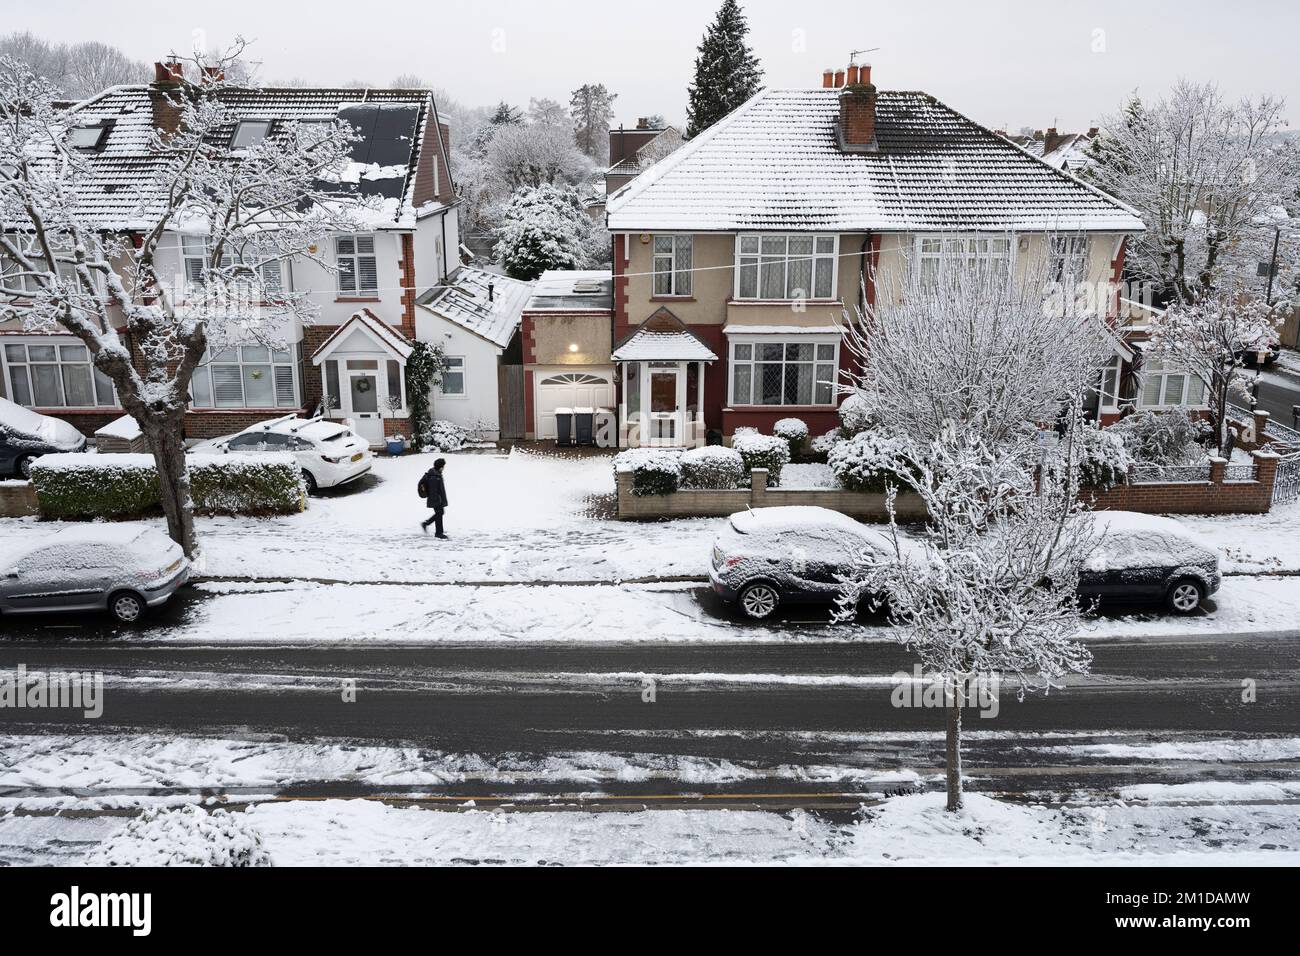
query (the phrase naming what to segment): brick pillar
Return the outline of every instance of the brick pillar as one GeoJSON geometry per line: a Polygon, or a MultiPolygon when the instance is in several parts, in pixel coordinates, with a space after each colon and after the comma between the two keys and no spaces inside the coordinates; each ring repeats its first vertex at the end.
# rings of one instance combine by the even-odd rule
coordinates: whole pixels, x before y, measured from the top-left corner
{"type": "Polygon", "coordinates": [[[1262,445],[1267,443],[1266,430],[1271,417],[1269,412],[1257,409],[1253,413],[1254,423],[1255,441],[1256,445],[1262,445]]]}
{"type": "Polygon", "coordinates": [[[1256,450],[1250,453],[1257,470],[1257,482],[1269,490],[1270,497],[1272,490],[1280,457],[1275,453],[1256,450]]]}
{"type": "Polygon", "coordinates": [[[763,507],[765,503],[766,493],[768,482],[768,469],[762,468],[751,469],[751,507],[763,507]]]}
{"type": "Polygon", "coordinates": [[[1210,469],[1210,473],[1209,480],[1211,484],[1218,485],[1223,483],[1225,475],[1225,470],[1228,463],[1226,459],[1212,455],[1209,459],[1210,469]]]}

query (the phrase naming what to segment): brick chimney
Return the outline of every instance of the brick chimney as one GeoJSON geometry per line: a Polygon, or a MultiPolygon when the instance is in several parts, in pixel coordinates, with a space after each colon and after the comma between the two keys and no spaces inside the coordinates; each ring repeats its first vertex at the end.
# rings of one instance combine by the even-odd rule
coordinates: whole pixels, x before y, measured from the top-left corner
{"type": "Polygon", "coordinates": [[[173,58],[164,62],[154,62],[155,72],[154,84],[161,86],[175,86],[183,81],[183,67],[181,63],[173,58]]]}
{"type": "Polygon", "coordinates": [[[636,129],[641,130],[645,130],[650,128],[650,126],[648,117],[638,117],[636,129]]]}
{"type": "Polygon", "coordinates": [[[224,68],[221,66],[209,66],[205,65],[201,69],[202,82],[209,83],[219,84],[224,82],[225,78],[224,68]]]}
{"type": "MultiPolygon", "coordinates": [[[[848,71],[848,83],[842,87],[839,97],[839,118],[838,131],[841,148],[850,151],[870,150],[876,148],[876,121],[877,89],[871,82],[871,65],[851,65],[848,71]]],[[[836,72],[837,87],[843,74],[836,72]]]]}

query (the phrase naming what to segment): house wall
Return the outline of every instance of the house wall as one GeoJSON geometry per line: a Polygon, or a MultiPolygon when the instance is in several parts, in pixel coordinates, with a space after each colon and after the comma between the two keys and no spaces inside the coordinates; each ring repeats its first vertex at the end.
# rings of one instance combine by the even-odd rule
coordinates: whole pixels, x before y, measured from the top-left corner
{"type": "Polygon", "coordinates": [[[446,420],[468,428],[481,429],[483,439],[495,441],[499,435],[498,375],[501,350],[496,345],[425,309],[418,308],[415,331],[418,339],[443,348],[446,355],[464,358],[465,366],[465,396],[443,395],[440,385],[435,384],[430,391],[431,416],[436,420],[446,420]]]}

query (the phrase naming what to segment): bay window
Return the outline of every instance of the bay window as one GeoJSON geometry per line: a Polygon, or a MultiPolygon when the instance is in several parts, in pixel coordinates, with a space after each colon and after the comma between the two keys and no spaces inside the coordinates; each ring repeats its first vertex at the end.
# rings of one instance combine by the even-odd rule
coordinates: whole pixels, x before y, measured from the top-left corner
{"type": "Polygon", "coordinates": [[[4,355],[11,400],[20,405],[39,408],[76,408],[117,407],[117,401],[111,379],[92,365],[89,351],[84,344],[39,343],[5,343],[4,355]]]}
{"type": "Polygon", "coordinates": [[[771,300],[834,299],[837,247],[837,236],[800,234],[780,235],[743,235],[737,236],[737,277],[735,293],[737,298],[771,300]]]}
{"type": "Polygon", "coordinates": [[[654,235],[653,240],[653,268],[654,276],[653,295],[658,296],[690,296],[692,292],[692,237],[688,235],[654,235]]]}
{"type": "Polygon", "coordinates": [[[230,347],[208,357],[195,369],[191,385],[192,406],[198,408],[299,408],[297,377],[295,371],[299,364],[291,349],[274,349],[261,345],[230,347]]]}
{"type": "Polygon", "coordinates": [[[834,405],[838,364],[838,341],[765,340],[761,341],[732,341],[731,346],[731,377],[729,403],[733,405],[834,405]]]}
{"type": "Polygon", "coordinates": [[[341,297],[374,297],[378,295],[377,261],[375,253],[375,236],[366,234],[336,236],[335,240],[336,264],[338,271],[338,292],[341,297]]]}
{"type": "Polygon", "coordinates": [[[1166,408],[1183,407],[1200,408],[1206,406],[1206,387],[1204,382],[1195,375],[1179,369],[1158,359],[1147,359],[1142,368],[1142,387],[1139,404],[1140,408],[1166,408]]]}

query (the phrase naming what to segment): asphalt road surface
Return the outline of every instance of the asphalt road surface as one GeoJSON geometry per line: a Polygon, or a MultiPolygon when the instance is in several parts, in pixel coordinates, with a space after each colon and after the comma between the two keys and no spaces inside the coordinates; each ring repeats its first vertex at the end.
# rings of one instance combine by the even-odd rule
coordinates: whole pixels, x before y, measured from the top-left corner
{"type": "MultiPolygon", "coordinates": [[[[211,645],[149,641],[147,630],[121,640],[95,618],[7,619],[0,645],[0,670],[102,672],[106,680],[104,717],[87,721],[77,711],[0,709],[0,732],[67,734],[157,733],[409,746],[515,762],[585,752],[722,760],[753,769],[787,767],[785,774],[734,784],[687,784],[671,775],[599,788],[609,800],[701,795],[721,800],[755,793],[781,799],[791,794],[790,766],[796,768],[798,802],[896,787],[864,781],[872,772],[913,771],[925,778],[943,768],[942,711],[894,705],[892,674],[911,671],[915,658],[892,641],[856,643],[812,639],[795,643],[352,643],[211,645]],[[356,681],[356,702],[343,702],[344,681],[356,681]],[[653,680],[653,703],[643,699],[653,680]]],[[[1297,761],[1117,758],[1084,751],[1090,743],[1158,744],[1300,736],[1300,632],[1248,638],[1214,636],[1094,641],[1092,673],[1059,690],[1018,700],[1004,685],[995,718],[967,710],[967,769],[975,789],[1021,792],[1111,788],[1137,782],[1295,779],[1297,761]],[[1255,701],[1243,702],[1243,681],[1255,687],[1255,701]]],[[[521,779],[512,784],[465,782],[423,793],[453,799],[509,799],[524,793],[560,800],[574,788],[521,779]]],[[[296,793],[402,795],[403,788],[371,787],[321,780],[293,788],[296,793]]],[[[815,611],[802,611],[776,623],[794,633],[826,634],[815,611]]],[[[183,620],[192,591],[164,616],[183,620]]]]}

